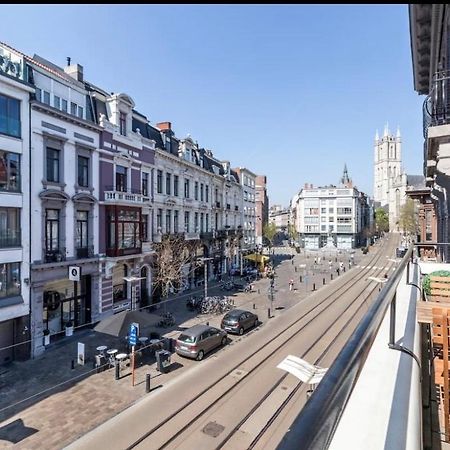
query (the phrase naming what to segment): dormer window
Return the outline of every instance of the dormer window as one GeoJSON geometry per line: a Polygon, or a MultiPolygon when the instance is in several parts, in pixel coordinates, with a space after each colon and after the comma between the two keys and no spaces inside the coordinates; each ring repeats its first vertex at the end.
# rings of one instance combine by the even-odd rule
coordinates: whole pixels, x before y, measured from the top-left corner
{"type": "Polygon", "coordinates": [[[120,134],[124,136],[126,136],[126,114],[122,112],[120,112],[119,123],[120,134]]]}

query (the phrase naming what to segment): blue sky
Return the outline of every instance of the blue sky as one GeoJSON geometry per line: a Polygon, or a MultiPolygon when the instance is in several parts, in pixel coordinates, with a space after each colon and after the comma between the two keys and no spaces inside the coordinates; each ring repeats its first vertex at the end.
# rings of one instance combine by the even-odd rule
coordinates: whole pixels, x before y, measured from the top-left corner
{"type": "Polygon", "coordinates": [[[56,5],[1,5],[2,19],[0,40],[31,56],[35,53],[63,67],[68,56],[83,66],[85,79],[111,92],[125,92],[134,99],[137,109],[148,117],[152,123],[171,121],[177,137],[185,137],[188,132],[202,147],[211,148],[217,157],[267,176],[270,203],[288,205],[291,198],[305,182],[321,185],[338,182],[346,162],[351,177],[359,189],[372,195],[373,173],[373,141],[376,128],[382,133],[386,121],[394,132],[399,124],[402,135],[403,166],[408,174],[421,174],[423,145],[421,108],[424,98],[414,92],[413,85],[407,5],[56,5]]]}

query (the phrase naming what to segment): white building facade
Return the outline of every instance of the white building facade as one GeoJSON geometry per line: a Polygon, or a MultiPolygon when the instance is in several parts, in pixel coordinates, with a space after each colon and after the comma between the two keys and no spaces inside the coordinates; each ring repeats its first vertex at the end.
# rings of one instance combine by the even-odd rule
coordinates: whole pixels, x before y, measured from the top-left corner
{"type": "Polygon", "coordinates": [[[240,167],[233,170],[238,174],[243,191],[243,202],[241,207],[243,214],[243,232],[242,249],[245,251],[253,251],[256,246],[256,175],[247,168],[240,167]]]}
{"type": "Polygon", "coordinates": [[[29,163],[30,151],[29,128],[29,100],[34,88],[31,83],[31,71],[22,54],[4,45],[0,45],[0,350],[0,364],[27,357],[29,353],[29,346],[26,342],[30,337],[30,291],[29,287],[30,273],[29,257],[30,253],[29,240],[30,226],[29,201],[29,184],[30,168],[29,163]]]}

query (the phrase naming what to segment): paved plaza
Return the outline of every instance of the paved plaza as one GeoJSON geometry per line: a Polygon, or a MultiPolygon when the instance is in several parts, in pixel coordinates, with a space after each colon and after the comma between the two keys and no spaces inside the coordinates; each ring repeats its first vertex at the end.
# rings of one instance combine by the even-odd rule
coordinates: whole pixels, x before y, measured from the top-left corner
{"type": "MultiPolygon", "coordinates": [[[[49,345],[43,355],[24,362],[14,362],[0,368],[0,448],[17,447],[27,449],[57,449],[62,448],[147,395],[145,382],[146,374],[151,374],[151,388],[156,389],[192,366],[201,363],[172,355],[171,371],[163,374],[156,370],[156,363],[153,355],[144,355],[137,362],[135,385],[132,385],[129,367],[123,367],[120,380],[116,380],[114,367],[98,373],[94,366],[96,347],[103,345],[123,351],[127,349],[126,340],[84,329],[49,345]],[[78,341],[85,344],[86,364],[82,366],[76,363],[78,341]],[[72,370],[72,359],[75,363],[72,370]]],[[[299,302],[312,291],[314,284],[317,290],[338,276],[337,271],[342,261],[346,271],[349,269],[350,253],[302,251],[299,255],[291,248],[278,247],[271,257],[276,271],[274,301],[270,301],[268,296],[269,280],[264,278],[254,282],[254,293],[220,291],[216,283],[212,283],[208,290],[209,295],[223,294],[232,296],[235,306],[253,310],[258,314],[262,327],[268,323],[268,307],[272,317],[282,314],[291,306],[299,302]],[[289,286],[290,279],[294,282],[292,291],[289,286]]],[[[156,312],[170,311],[174,316],[176,325],[169,328],[154,328],[164,337],[177,337],[180,331],[195,324],[208,322],[214,326],[219,326],[222,315],[197,315],[186,308],[186,300],[192,295],[200,295],[204,292],[202,287],[168,299],[156,312]]],[[[358,248],[354,254],[354,265],[363,264],[365,259],[372,255],[363,255],[358,248]]],[[[244,338],[230,335],[230,340],[235,343],[244,338]]],[[[236,282],[244,283],[237,276],[236,282]]]]}

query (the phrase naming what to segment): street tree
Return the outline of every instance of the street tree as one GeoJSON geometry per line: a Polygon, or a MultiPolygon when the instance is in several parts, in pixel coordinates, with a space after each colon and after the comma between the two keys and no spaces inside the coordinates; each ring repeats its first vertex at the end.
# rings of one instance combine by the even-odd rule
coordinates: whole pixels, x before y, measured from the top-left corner
{"type": "Polygon", "coordinates": [[[382,208],[377,208],[375,211],[375,221],[377,229],[380,232],[388,232],[389,230],[389,217],[386,211],[382,208]]]}
{"type": "Polygon", "coordinates": [[[167,297],[170,292],[176,287],[181,285],[183,278],[189,277],[195,269],[195,260],[197,252],[200,247],[200,241],[196,240],[185,240],[183,236],[179,235],[164,235],[160,243],[154,243],[156,257],[154,269],[153,282],[153,292],[159,290],[163,297],[167,297]]]}
{"type": "Polygon", "coordinates": [[[275,223],[271,222],[270,222],[263,227],[263,235],[269,242],[269,247],[272,247],[274,238],[277,233],[277,231],[275,223]]]}
{"type": "Polygon", "coordinates": [[[294,224],[289,224],[287,229],[288,235],[291,240],[297,241],[298,236],[297,231],[294,224]]]}
{"type": "Polygon", "coordinates": [[[416,206],[414,200],[408,197],[405,204],[401,207],[399,221],[399,225],[405,234],[409,236],[413,236],[417,235],[418,229],[418,216],[416,206]]]}

